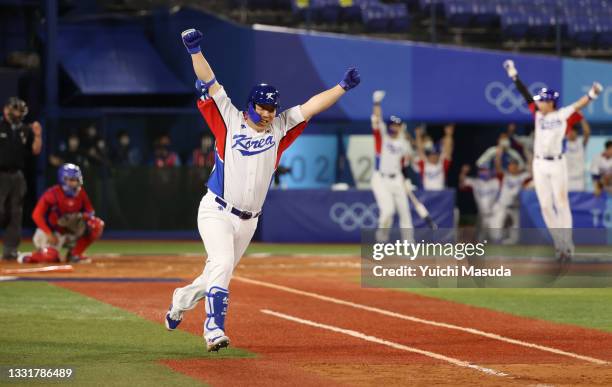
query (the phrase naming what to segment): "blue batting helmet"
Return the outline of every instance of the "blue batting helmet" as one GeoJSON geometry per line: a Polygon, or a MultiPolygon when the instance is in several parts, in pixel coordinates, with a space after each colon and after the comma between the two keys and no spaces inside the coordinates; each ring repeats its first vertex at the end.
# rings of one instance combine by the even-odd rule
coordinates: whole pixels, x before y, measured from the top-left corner
{"type": "Polygon", "coordinates": [[[552,89],[548,88],[541,88],[535,96],[533,97],[534,101],[540,101],[545,102],[552,101],[556,107],[559,97],[559,93],[552,89]]]}
{"type": "Polygon", "coordinates": [[[83,179],[81,170],[77,165],[68,163],[62,165],[58,170],[58,182],[65,194],[70,197],[74,197],[79,191],[83,183],[83,179]],[[67,180],[77,180],[79,184],[74,188],[68,184],[67,180]]]}
{"type": "Polygon", "coordinates": [[[280,94],[276,87],[263,83],[253,87],[249,95],[247,106],[247,112],[250,119],[256,124],[261,121],[261,116],[255,112],[255,105],[272,105],[277,111],[280,106],[280,94]]]}
{"type": "Polygon", "coordinates": [[[426,155],[435,154],[440,154],[441,152],[441,147],[439,143],[435,144],[434,144],[430,147],[426,147],[425,150],[426,155]]]}
{"type": "Polygon", "coordinates": [[[386,123],[387,125],[388,130],[391,132],[396,132],[393,128],[392,130],[392,125],[399,125],[403,127],[404,123],[402,119],[401,118],[394,115],[390,116],[386,123]]]}

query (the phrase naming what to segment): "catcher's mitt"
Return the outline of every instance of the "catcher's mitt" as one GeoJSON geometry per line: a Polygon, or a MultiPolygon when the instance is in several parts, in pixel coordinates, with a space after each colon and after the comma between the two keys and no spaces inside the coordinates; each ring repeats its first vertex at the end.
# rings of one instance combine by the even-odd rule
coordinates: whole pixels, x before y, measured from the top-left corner
{"type": "Polygon", "coordinates": [[[58,225],[66,230],[66,233],[74,235],[79,237],[85,234],[87,227],[86,221],[81,213],[73,213],[69,214],[66,214],[58,219],[58,225]]]}

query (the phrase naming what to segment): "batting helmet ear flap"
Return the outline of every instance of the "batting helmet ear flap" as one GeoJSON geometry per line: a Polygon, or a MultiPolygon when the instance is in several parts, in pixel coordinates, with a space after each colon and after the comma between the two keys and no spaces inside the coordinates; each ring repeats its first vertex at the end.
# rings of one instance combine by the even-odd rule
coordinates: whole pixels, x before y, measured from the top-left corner
{"type": "Polygon", "coordinates": [[[253,103],[251,102],[248,103],[248,108],[247,113],[249,117],[253,123],[257,124],[261,121],[262,117],[256,111],[253,103]]]}

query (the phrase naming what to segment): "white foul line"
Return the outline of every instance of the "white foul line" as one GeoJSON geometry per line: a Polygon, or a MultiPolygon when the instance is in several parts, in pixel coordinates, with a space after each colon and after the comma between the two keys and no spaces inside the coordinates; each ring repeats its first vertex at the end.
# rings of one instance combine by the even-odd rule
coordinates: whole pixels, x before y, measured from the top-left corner
{"type": "Polygon", "coordinates": [[[303,319],[285,314],[265,309],[261,309],[262,313],[274,316],[298,323],[339,333],[347,335],[370,342],[387,346],[396,349],[419,354],[432,358],[453,364],[460,367],[470,368],[491,375],[502,377],[510,376],[509,374],[484,367],[457,359],[449,357],[436,353],[407,346],[372,336],[356,331],[337,327],[303,319]]]}
{"type": "Polygon", "coordinates": [[[251,284],[270,288],[317,299],[337,304],[351,307],[396,318],[438,327],[460,331],[500,341],[569,357],[600,365],[606,365],[610,363],[603,360],[550,347],[523,341],[476,329],[430,320],[423,319],[413,316],[398,313],[387,310],[343,300],[280,285],[260,281],[243,277],[234,277],[234,279],[240,281],[251,284]]]}

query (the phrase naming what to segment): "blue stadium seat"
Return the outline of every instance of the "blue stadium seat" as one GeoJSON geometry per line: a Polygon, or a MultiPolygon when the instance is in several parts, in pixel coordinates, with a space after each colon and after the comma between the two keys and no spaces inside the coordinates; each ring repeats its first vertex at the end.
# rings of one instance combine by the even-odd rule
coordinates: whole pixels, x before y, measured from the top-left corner
{"type": "Polygon", "coordinates": [[[524,13],[513,11],[512,11],[501,14],[501,21],[502,33],[505,38],[513,40],[518,40],[525,39],[529,28],[528,23],[528,16],[524,13]]]}
{"type": "Polygon", "coordinates": [[[539,13],[533,13],[528,16],[528,23],[529,27],[528,31],[529,37],[534,39],[545,40],[551,38],[553,34],[553,25],[552,20],[555,20],[550,15],[543,12],[539,13]]]}
{"type": "Polygon", "coordinates": [[[595,26],[597,31],[596,44],[598,48],[607,49],[612,49],[612,18],[610,14],[603,13],[595,22],[595,26]]]}
{"type": "Polygon", "coordinates": [[[497,14],[497,5],[494,1],[480,0],[475,2],[474,7],[474,13],[473,24],[476,26],[485,27],[489,27],[498,23],[499,23],[499,17],[497,14]]]}
{"type": "Polygon", "coordinates": [[[387,30],[390,21],[388,13],[386,9],[380,5],[376,6],[369,6],[365,8],[362,8],[362,17],[363,23],[367,30],[371,32],[382,32],[387,30]]]}
{"type": "Polygon", "coordinates": [[[595,23],[590,20],[585,18],[577,17],[569,22],[568,27],[569,33],[576,46],[583,47],[592,47],[595,43],[595,39],[597,35],[597,29],[595,23]]]}
{"type": "Polygon", "coordinates": [[[358,1],[353,1],[353,5],[349,6],[341,7],[340,14],[340,21],[347,23],[361,22],[362,18],[361,17],[361,8],[358,1]]]}
{"type": "Polygon", "coordinates": [[[390,31],[395,32],[400,32],[405,31],[409,28],[410,24],[410,20],[407,8],[405,4],[391,4],[387,5],[387,11],[390,17],[390,21],[388,27],[390,31]]]}
{"type": "Polygon", "coordinates": [[[338,21],[341,9],[340,5],[338,0],[310,0],[310,6],[314,12],[314,20],[317,22],[330,23],[335,23],[338,21]]]}
{"type": "Polygon", "coordinates": [[[471,22],[475,15],[472,2],[467,0],[446,0],[444,10],[449,26],[464,28],[469,26],[471,22]]]}
{"type": "Polygon", "coordinates": [[[437,16],[440,17],[444,16],[445,8],[445,0],[419,0],[421,10],[424,14],[429,15],[431,11],[432,7],[433,7],[435,11],[437,16]]]}

